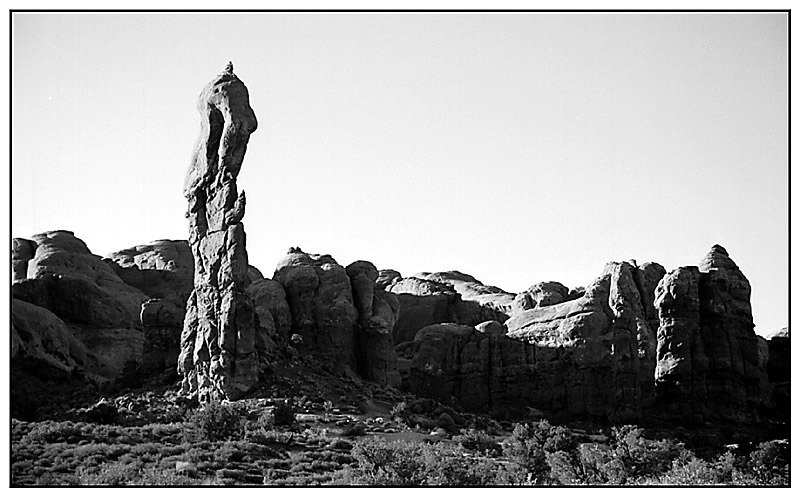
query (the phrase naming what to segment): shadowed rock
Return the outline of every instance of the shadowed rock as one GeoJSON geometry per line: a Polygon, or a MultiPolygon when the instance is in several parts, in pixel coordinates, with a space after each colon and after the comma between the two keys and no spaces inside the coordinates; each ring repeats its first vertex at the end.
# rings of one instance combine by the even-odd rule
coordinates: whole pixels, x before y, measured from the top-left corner
{"type": "Polygon", "coordinates": [[[738,422],[759,420],[759,411],[771,403],[766,367],[768,359],[755,333],[750,304],[750,284],[722,246],[715,245],[697,267],[684,267],[670,272],[661,281],[656,290],[655,308],[659,311],[659,320],[656,380],[659,410],[662,414],[700,421],[724,420],[738,422]]]}
{"type": "Polygon", "coordinates": [[[300,251],[290,251],[277,265],[273,278],[284,287],[292,319],[291,333],[300,335],[303,339],[300,352],[316,356],[319,360],[328,364],[338,371],[350,370],[355,372],[355,346],[354,329],[358,318],[354,303],[350,279],[344,267],[340,265],[329,255],[306,254],[300,251]]]}

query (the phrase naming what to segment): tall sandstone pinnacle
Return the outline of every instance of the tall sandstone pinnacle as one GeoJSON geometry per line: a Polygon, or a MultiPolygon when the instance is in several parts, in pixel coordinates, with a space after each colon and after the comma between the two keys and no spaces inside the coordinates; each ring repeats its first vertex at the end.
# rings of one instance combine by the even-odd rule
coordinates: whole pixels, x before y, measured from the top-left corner
{"type": "Polygon", "coordinates": [[[207,85],[200,94],[197,104],[202,127],[196,151],[187,173],[184,186],[184,195],[188,201],[189,239],[194,260],[194,288],[188,300],[182,335],[178,371],[182,376],[182,391],[203,400],[240,397],[256,384],[259,370],[256,343],[257,324],[253,302],[246,292],[248,282],[248,257],[245,244],[246,237],[242,221],[245,208],[245,192],[237,193],[236,179],[240,171],[250,135],[257,127],[257,121],[249,102],[248,90],[229,65],[207,85]]]}

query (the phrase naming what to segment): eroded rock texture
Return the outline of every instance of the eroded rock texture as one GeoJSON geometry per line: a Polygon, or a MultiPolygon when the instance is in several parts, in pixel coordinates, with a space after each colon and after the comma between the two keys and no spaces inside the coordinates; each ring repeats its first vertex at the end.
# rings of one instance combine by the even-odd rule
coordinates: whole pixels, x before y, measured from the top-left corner
{"type": "Polygon", "coordinates": [[[700,421],[721,420],[739,422],[757,420],[762,409],[771,403],[766,367],[768,354],[760,353],[761,346],[755,333],[750,304],[750,284],[722,246],[715,245],[697,267],[685,267],[672,271],[663,278],[657,287],[655,305],[660,317],[658,340],[656,379],[659,410],[673,416],[700,421]]]}
{"type": "Polygon", "coordinates": [[[410,362],[407,380],[409,389],[421,395],[430,394],[442,400],[452,398],[469,408],[535,407],[555,419],[566,419],[576,417],[621,421],[639,419],[644,408],[653,403],[653,372],[655,365],[655,335],[649,327],[644,308],[654,297],[640,292],[635,275],[640,269],[629,263],[610,263],[601,275],[579,298],[546,305],[553,300],[543,299],[533,308],[518,313],[505,322],[507,334],[499,322],[482,324],[477,327],[449,324],[430,326],[419,332],[411,344],[399,347],[404,360],[410,362]]]}
{"type": "Polygon", "coordinates": [[[429,325],[443,323],[454,323],[472,326],[490,320],[505,321],[511,313],[514,295],[492,286],[485,285],[472,276],[456,271],[429,273],[425,272],[406,278],[400,278],[399,273],[393,272],[380,275],[379,279],[385,286],[386,290],[397,295],[400,303],[400,314],[396,323],[393,336],[396,344],[412,341],[418,331],[429,325]]]}
{"type": "Polygon", "coordinates": [[[400,306],[397,296],[382,289],[377,282],[379,273],[373,264],[367,261],[357,261],[347,266],[346,271],[350,279],[355,307],[358,314],[358,320],[356,336],[358,347],[357,353],[359,374],[364,379],[398,387],[400,380],[392,333],[400,311],[400,306]]]}
{"type": "Polygon", "coordinates": [[[186,303],[193,288],[194,265],[190,246],[186,240],[158,240],[148,244],[140,245],[111,253],[104,259],[120,278],[127,284],[140,290],[148,296],[148,300],[142,303],[139,315],[144,336],[145,370],[163,370],[167,368],[174,369],[180,349],[180,340],[186,309],[186,303]]]}
{"type": "Polygon", "coordinates": [[[249,282],[245,232],[242,221],[245,209],[245,195],[238,193],[236,179],[240,171],[250,135],[257,127],[257,120],[249,104],[248,90],[229,66],[204,88],[198,99],[198,110],[201,115],[201,134],[195,154],[186,176],[183,193],[188,202],[189,240],[194,260],[194,288],[188,300],[182,335],[178,371],[183,377],[183,392],[202,398],[238,398],[257,384],[259,363],[256,350],[257,318],[252,300],[246,291],[249,282]]]}
{"type": "Polygon", "coordinates": [[[101,386],[139,380],[150,356],[144,348],[144,339],[139,318],[139,310],[148,297],[143,292],[128,285],[117,276],[107,261],[90,252],[86,244],[71,232],[60,230],[34,235],[30,240],[17,239],[12,242],[12,274],[14,278],[11,289],[11,385],[12,411],[19,414],[25,405],[46,404],[57,397],[69,395],[71,388],[82,388],[88,385],[101,386]]]}

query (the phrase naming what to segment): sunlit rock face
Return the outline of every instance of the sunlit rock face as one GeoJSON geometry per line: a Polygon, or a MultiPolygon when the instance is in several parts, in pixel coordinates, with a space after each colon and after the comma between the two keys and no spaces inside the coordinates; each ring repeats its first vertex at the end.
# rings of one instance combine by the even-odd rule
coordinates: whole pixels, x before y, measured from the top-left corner
{"type": "Polygon", "coordinates": [[[250,106],[248,91],[230,65],[204,88],[198,99],[198,110],[201,115],[201,135],[184,183],[184,195],[188,202],[189,240],[194,260],[194,288],[187,302],[178,367],[184,393],[206,399],[240,397],[257,383],[259,370],[256,345],[258,329],[254,305],[246,290],[249,282],[245,232],[242,220],[245,210],[245,192],[238,193],[236,179],[240,171],[250,135],[257,127],[256,117],[250,106]]]}

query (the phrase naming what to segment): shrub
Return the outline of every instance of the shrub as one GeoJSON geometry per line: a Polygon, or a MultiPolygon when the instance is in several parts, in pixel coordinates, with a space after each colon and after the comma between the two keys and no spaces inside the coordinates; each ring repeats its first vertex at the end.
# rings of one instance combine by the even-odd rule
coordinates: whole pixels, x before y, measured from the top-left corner
{"type": "Polygon", "coordinates": [[[483,431],[474,429],[467,429],[464,434],[453,437],[453,441],[459,443],[464,449],[476,451],[491,457],[498,457],[502,452],[502,446],[498,443],[490,436],[483,431]]]}
{"type": "Polygon", "coordinates": [[[535,484],[547,483],[550,479],[550,467],[547,461],[547,454],[562,451],[569,453],[575,450],[577,443],[570,431],[566,428],[551,425],[545,420],[533,424],[517,424],[512,433],[503,445],[503,453],[512,463],[507,474],[505,483],[514,484],[522,484],[528,482],[535,484]]]}
{"type": "Polygon", "coordinates": [[[495,484],[499,463],[490,459],[466,461],[463,456],[453,449],[442,444],[429,444],[402,440],[390,441],[379,438],[362,439],[355,444],[351,453],[358,465],[337,472],[333,483],[349,485],[394,486],[478,486],[495,484]]]}
{"type": "Polygon", "coordinates": [[[188,421],[190,426],[198,430],[205,439],[212,441],[219,441],[243,437],[244,431],[244,410],[241,406],[212,402],[194,411],[188,421]]]}
{"type": "Polygon", "coordinates": [[[359,422],[355,422],[344,427],[341,432],[342,436],[351,437],[362,436],[366,435],[366,424],[359,422]]]}
{"type": "Polygon", "coordinates": [[[408,425],[410,420],[411,412],[406,402],[405,401],[401,401],[392,408],[390,412],[392,419],[401,424],[408,425]]]}
{"type": "Polygon", "coordinates": [[[682,444],[667,440],[654,441],[644,438],[643,434],[644,430],[632,425],[626,425],[619,428],[615,427],[612,429],[613,449],[614,457],[620,461],[627,476],[625,483],[643,477],[663,474],[672,467],[672,461],[684,454],[686,450],[682,444]]]}
{"type": "Polygon", "coordinates": [[[789,484],[789,467],[790,453],[789,444],[781,441],[770,441],[761,443],[749,456],[742,475],[738,475],[741,484],[754,485],[785,486],[789,484]]]}
{"type": "Polygon", "coordinates": [[[291,401],[286,400],[275,404],[272,412],[275,425],[282,426],[287,426],[293,424],[295,420],[296,411],[291,401]]]}

